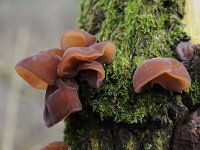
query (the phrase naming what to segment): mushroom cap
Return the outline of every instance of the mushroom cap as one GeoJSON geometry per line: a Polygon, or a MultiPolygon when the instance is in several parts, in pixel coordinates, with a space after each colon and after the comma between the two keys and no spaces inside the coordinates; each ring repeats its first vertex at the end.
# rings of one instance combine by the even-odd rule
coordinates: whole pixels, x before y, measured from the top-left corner
{"type": "Polygon", "coordinates": [[[176,48],[176,52],[180,60],[185,61],[191,61],[193,59],[196,47],[197,47],[197,44],[193,44],[190,42],[181,42],[183,43],[179,43],[176,48]]]}
{"type": "Polygon", "coordinates": [[[135,72],[133,76],[133,86],[136,93],[138,93],[145,89],[146,87],[151,86],[154,84],[158,84],[162,86],[164,89],[177,92],[180,92],[189,88],[191,84],[191,80],[189,74],[184,66],[178,61],[172,58],[165,58],[157,57],[159,58],[155,58],[147,60],[138,67],[135,72]]]}
{"type": "Polygon", "coordinates": [[[98,61],[94,61],[92,62],[83,62],[78,65],[77,70],[80,71],[82,70],[81,75],[84,79],[86,79],[87,82],[89,86],[93,87],[94,88],[99,88],[101,86],[102,82],[105,77],[105,71],[101,63],[97,62],[98,61]]]}
{"type": "Polygon", "coordinates": [[[116,50],[114,44],[112,42],[106,41],[108,42],[104,42],[96,43],[92,45],[91,44],[91,48],[97,49],[98,50],[102,52],[103,54],[102,56],[97,59],[97,61],[101,62],[102,63],[109,63],[113,60],[116,55],[116,50]]]}
{"type": "Polygon", "coordinates": [[[41,149],[42,150],[68,150],[68,144],[63,141],[55,141],[48,144],[48,145],[41,149]]]}
{"type": "Polygon", "coordinates": [[[73,30],[69,30],[62,36],[60,44],[61,48],[61,49],[65,50],[71,47],[80,47],[89,46],[95,43],[96,41],[96,36],[90,34],[83,30],[79,29],[71,29],[73,30]]]}
{"type": "Polygon", "coordinates": [[[71,113],[76,112],[82,110],[82,105],[79,99],[78,94],[78,86],[74,79],[69,79],[66,81],[65,82],[61,79],[57,79],[56,84],[57,85],[49,85],[46,92],[45,101],[45,106],[43,115],[45,123],[45,124],[47,127],[51,127],[59,122],[64,119],[68,117],[71,113]]]}
{"type": "Polygon", "coordinates": [[[57,67],[64,52],[64,51],[59,49],[53,48],[55,49],[50,49],[42,51],[38,53],[36,53],[28,57],[23,59],[20,62],[19,61],[15,67],[16,70],[19,75],[33,87],[35,88],[42,89],[46,89],[48,85],[48,84],[53,85],[57,76],[57,67]]]}
{"type": "Polygon", "coordinates": [[[67,78],[76,76],[78,73],[77,67],[80,62],[91,62],[95,60],[99,57],[102,56],[102,53],[99,51],[95,49],[88,47],[74,47],[70,48],[64,53],[63,58],[60,63],[58,67],[58,68],[57,72],[58,76],[63,77],[67,77],[67,78]]]}

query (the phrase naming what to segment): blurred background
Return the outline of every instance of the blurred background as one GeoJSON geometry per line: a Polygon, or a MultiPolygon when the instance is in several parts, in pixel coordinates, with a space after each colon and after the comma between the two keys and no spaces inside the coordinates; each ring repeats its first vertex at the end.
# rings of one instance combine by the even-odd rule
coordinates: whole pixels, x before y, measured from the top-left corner
{"type": "Polygon", "coordinates": [[[45,127],[43,119],[43,112],[45,91],[38,90],[31,87],[16,74],[14,67],[18,61],[34,52],[49,48],[59,47],[60,36],[69,28],[76,27],[76,22],[79,11],[79,4],[80,0],[5,0],[0,0],[0,150],[38,150],[50,142],[64,139],[63,138],[64,123],[62,122],[49,129],[45,127]]]}

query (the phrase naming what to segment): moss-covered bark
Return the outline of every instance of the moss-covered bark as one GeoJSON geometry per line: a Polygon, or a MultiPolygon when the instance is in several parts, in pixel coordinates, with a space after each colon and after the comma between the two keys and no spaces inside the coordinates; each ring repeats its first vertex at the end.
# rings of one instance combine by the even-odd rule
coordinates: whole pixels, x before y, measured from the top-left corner
{"type": "Polygon", "coordinates": [[[200,94],[199,90],[200,86],[200,77],[198,73],[200,70],[197,66],[199,65],[198,53],[189,69],[192,79],[192,85],[189,90],[181,93],[177,93],[166,91],[160,87],[156,86],[139,94],[134,93],[132,86],[132,77],[133,73],[140,63],[146,59],[160,56],[163,57],[170,57],[177,58],[174,51],[178,42],[190,40],[184,32],[180,22],[184,14],[184,0],[82,0],[81,5],[81,12],[79,20],[79,27],[84,29],[89,32],[97,35],[99,41],[113,41],[117,49],[117,56],[111,64],[104,66],[106,71],[106,78],[101,88],[97,90],[90,88],[83,82],[79,81],[80,88],[79,95],[83,105],[83,111],[72,115],[66,121],[65,138],[73,149],[100,150],[110,150],[114,149],[118,150],[147,149],[170,149],[171,145],[171,139],[173,135],[173,131],[176,127],[181,125],[190,110],[194,109],[198,105],[200,94]]]}

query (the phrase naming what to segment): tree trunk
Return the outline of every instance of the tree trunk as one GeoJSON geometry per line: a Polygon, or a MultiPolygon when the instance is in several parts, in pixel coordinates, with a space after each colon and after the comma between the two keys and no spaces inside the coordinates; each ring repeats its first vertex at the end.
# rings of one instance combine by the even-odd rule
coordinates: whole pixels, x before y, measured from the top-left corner
{"type": "Polygon", "coordinates": [[[89,87],[83,81],[79,81],[79,96],[83,105],[83,111],[73,114],[66,120],[65,139],[71,146],[72,150],[137,150],[141,149],[150,150],[154,150],[171,149],[173,144],[172,140],[174,131],[179,127],[182,126],[188,115],[191,112],[197,107],[200,101],[200,77],[198,73],[200,70],[199,66],[200,62],[198,58],[199,54],[197,53],[191,65],[188,69],[192,79],[192,84],[190,90],[180,93],[166,91],[158,85],[139,94],[134,92],[132,82],[132,77],[136,68],[146,59],[157,57],[168,57],[177,58],[175,51],[176,45],[180,42],[189,40],[189,38],[183,30],[182,24],[180,22],[184,15],[184,10],[185,0],[82,0],[81,5],[81,11],[79,21],[79,27],[84,29],[89,32],[97,35],[99,41],[113,41],[117,49],[117,55],[115,59],[111,64],[104,66],[106,73],[106,77],[101,88],[97,90],[89,87]]]}

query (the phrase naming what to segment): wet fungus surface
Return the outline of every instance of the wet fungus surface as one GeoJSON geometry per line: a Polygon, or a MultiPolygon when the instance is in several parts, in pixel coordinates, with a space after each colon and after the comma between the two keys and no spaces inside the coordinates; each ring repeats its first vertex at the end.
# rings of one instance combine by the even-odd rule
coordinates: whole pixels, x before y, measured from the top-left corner
{"type": "Polygon", "coordinates": [[[82,71],[81,76],[81,77],[87,81],[88,85],[94,88],[98,88],[100,87],[102,83],[104,78],[105,78],[105,71],[102,65],[100,65],[102,64],[96,61],[94,61],[90,63],[84,62],[80,63],[77,69],[78,71],[82,71]]]}
{"type": "Polygon", "coordinates": [[[46,92],[45,101],[45,105],[44,114],[43,112],[45,124],[48,127],[50,127],[59,122],[70,115],[70,113],[75,112],[82,110],[82,105],[79,99],[78,94],[78,86],[75,80],[71,79],[66,80],[65,82],[60,79],[58,79],[55,85],[49,85],[46,92]]]}
{"type": "Polygon", "coordinates": [[[18,63],[15,68],[17,73],[34,88],[42,89],[46,90],[45,105],[43,115],[44,120],[47,127],[51,127],[66,118],[72,113],[82,110],[82,105],[79,98],[78,93],[78,85],[76,82],[75,78],[77,75],[84,80],[86,80],[88,85],[93,88],[100,88],[101,85],[105,76],[105,71],[103,67],[103,63],[110,63],[114,59],[116,52],[114,44],[111,42],[102,42],[96,43],[96,37],[80,29],[73,29],[66,32],[61,39],[61,49],[55,48],[41,51],[23,59],[18,63]]]}
{"type": "Polygon", "coordinates": [[[89,46],[97,42],[96,36],[92,35],[81,29],[71,29],[73,30],[68,30],[62,37],[60,43],[61,49],[65,50],[71,47],[84,47],[89,46]]]}
{"type": "Polygon", "coordinates": [[[191,80],[189,74],[184,66],[178,61],[172,58],[167,58],[157,57],[159,58],[155,58],[147,60],[140,65],[136,70],[133,76],[133,86],[136,93],[138,93],[149,87],[151,87],[155,84],[157,84],[161,85],[164,89],[172,91],[179,92],[183,91],[189,88],[191,84],[191,80]]]}
{"type": "Polygon", "coordinates": [[[53,85],[57,76],[57,75],[56,71],[59,63],[60,63],[60,59],[65,51],[58,49],[48,49],[32,55],[28,57],[23,59],[19,62],[17,64],[15,68],[18,74],[33,87],[35,88],[42,89],[46,89],[48,85],[53,85]]]}
{"type": "Polygon", "coordinates": [[[102,56],[102,53],[95,49],[88,47],[74,47],[66,50],[63,56],[63,58],[60,63],[58,67],[58,76],[63,77],[72,77],[77,75],[78,73],[77,67],[80,62],[90,62],[95,60],[99,57],[102,56]]]}
{"type": "Polygon", "coordinates": [[[112,42],[106,41],[108,42],[102,42],[93,44],[93,45],[90,47],[98,50],[102,53],[104,54],[96,60],[102,63],[109,63],[115,58],[116,52],[114,44],[112,42]]]}

